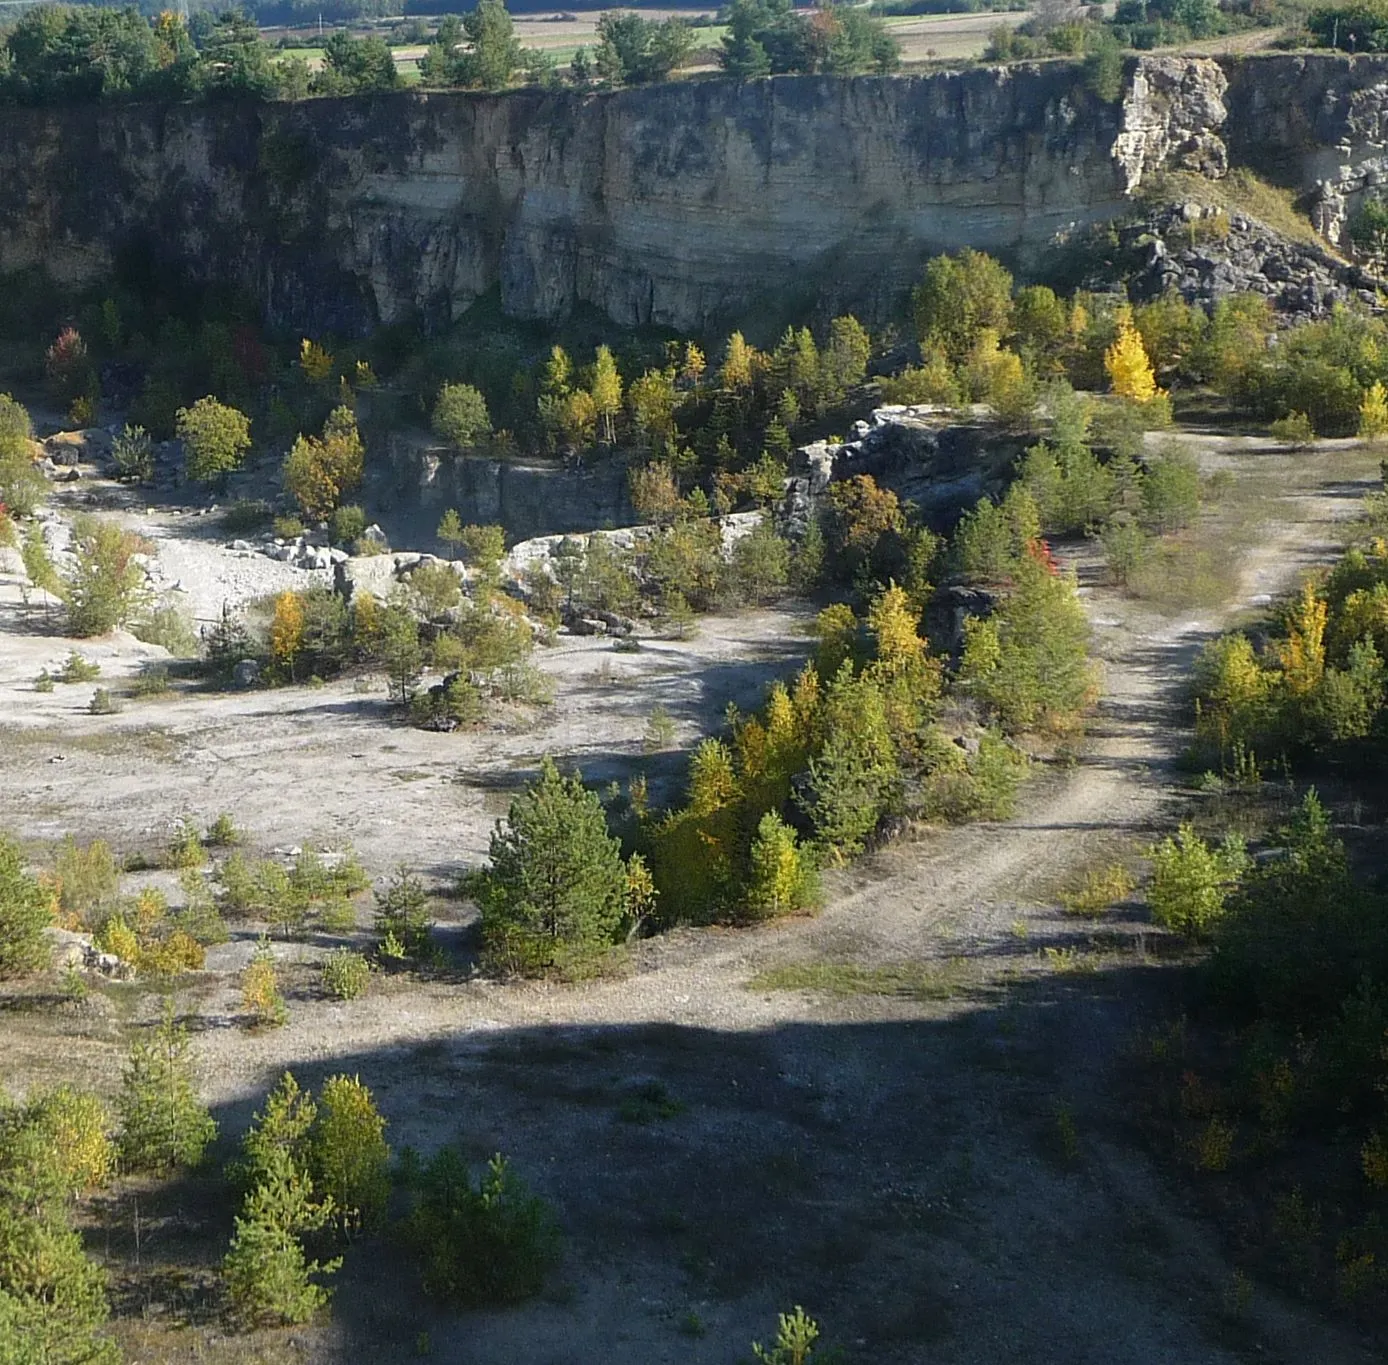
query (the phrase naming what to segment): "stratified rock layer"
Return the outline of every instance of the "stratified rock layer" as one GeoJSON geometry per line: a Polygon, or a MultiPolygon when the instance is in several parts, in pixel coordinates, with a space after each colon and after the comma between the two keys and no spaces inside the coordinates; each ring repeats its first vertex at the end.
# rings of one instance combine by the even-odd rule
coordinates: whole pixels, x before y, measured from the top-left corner
{"type": "Polygon", "coordinates": [[[821,296],[827,303],[877,313],[916,275],[924,255],[969,244],[1017,259],[1069,228],[1123,214],[1133,191],[1159,169],[1179,167],[1218,177],[1229,164],[1252,164],[1313,198],[1332,238],[1366,186],[1388,176],[1388,59],[1328,56],[1221,59],[1153,57],[1131,64],[1118,100],[1097,99],[1077,66],[1061,62],[893,78],[789,77],[746,84],[710,79],[605,93],[413,94],[283,104],[121,105],[7,111],[0,143],[0,272],[39,267],[66,284],[97,280],[116,264],[239,287],[255,297],[273,324],[356,334],[382,322],[448,323],[489,292],[511,316],[553,318],[590,304],[619,322],[692,329],[821,296]]]}

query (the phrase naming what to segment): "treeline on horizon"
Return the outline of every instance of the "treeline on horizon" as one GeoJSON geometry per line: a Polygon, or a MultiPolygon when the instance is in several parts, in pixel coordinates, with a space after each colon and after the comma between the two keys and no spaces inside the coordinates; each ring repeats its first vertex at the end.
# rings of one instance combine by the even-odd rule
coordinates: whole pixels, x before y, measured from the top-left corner
{"type": "MultiPolygon", "coordinates": [[[[255,20],[240,10],[195,12],[188,21],[168,10],[148,19],[133,7],[41,5],[26,12],[6,34],[0,53],[0,101],[25,104],[59,104],[111,99],[298,99],[316,95],[347,95],[400,88],[405,84],[385,36],[357,37],[340,28],[324,41],[322,66],[315,71],[301,54],[282,56],[265,41],[255,20]]],[[[562,72],[553,54],[521,45],[504,0],[481,0],[473,11],[443,16],[418,67],[423,86],[498,91],[522,83],[544,87],[637,84],[664,80],[691,61],[695,48],[694,29],[678,16],[650,20],[632,12],[608,11],[600,19],[593,51],[581,47],[562,72]]],[[[741,80],[786,73],[852,74],[868,70],[889,71],[899,65],[899,47],[879,17],[850,6],[826,3],[813,10],[795,10],[789,0],[735,0],[719,17],[728,28],[715,57],[724,72],[741,80]]]]}

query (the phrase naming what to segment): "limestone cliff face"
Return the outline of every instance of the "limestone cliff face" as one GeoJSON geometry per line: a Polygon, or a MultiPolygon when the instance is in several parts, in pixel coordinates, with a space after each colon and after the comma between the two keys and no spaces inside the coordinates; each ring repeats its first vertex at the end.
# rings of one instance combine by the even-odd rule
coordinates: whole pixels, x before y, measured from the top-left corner
{"type": "Polygon", "coordinates": [[[149,269],[240,286],[258,298],[271,322],[312,331],[360,332],[382,321],[445,325],[492,289],[512,316],[553,318],[590,304],[624,325],[654,323],[687,330],[816,295],[873,314],[916,277],[924,255],[968,244],[1016,259],[1072,226],[1120,215],[1143,178],[1167,164],[1221,174],[1227,160],[1279,161],[1279,174],[1331,200],[1348,164],[1371,176],[1388,120],[1388,60],[1257,58],[1240,63],[1150,57],[1132,65],[1121,100],[1098,101],[1074,65],[1053,63],[895,78],[786,78],[742,84],[712,79],[608,93],[410,94],[293,104],[149,105],[6,111],[0,136],[0,273],[38,265],[67,283],[99,278],[121,256],[143,260],[149,269]]]}
{"type": "Polygon", "coordinates": [[[1223,63],[1229,78],[1230,117],[1225,134],[1232,157],[1303,194],[1308,202],[1314,224],[1332,241],[1341,242],[1345,226],[1366,191],[1388,187],[1388,57],[1313,54],[1272,56],[1223,63]]]}
{"type": "Polygon", "coordinates": [[[1052,64],[902,78],[787,78],[751,83],[700,81],[602,94],[404,95],[277,105],[139,106],[7,112],[0,147],[0,271],[41,264],[66,281],[97,275],[121,249],[140,248],[159,267],[239,283],[262,299],[272,319],[299,326],[353,330],[414,315],[438,325],[496,286],[509,314],[550,318],[591,303],[621,323],[693,328],[771,298],[827,292],[860,306],[883,300],[916,273],[924,253],[970,244],[1007,253],[1042,243],[1067,226],[1111,215],[1121,203],[1125,181],[1111,154],[1121,111],[1088,95],[1074,67],[1052,64]]]}
{"type": "Polygon", "coordinates": [[[1220,135],[1228,114],[1223,98],[1229,82],[1217,63],[1206,58],[1158,57],[1140,59],[1134,66],[1122,103],[1122,120],[1112,153],[1122,170],[1129,195],[1139,189],[1145,174],[1169,168],[1193,170],[1217,179],[1228,170],[1227,150],[1220,135]]]}

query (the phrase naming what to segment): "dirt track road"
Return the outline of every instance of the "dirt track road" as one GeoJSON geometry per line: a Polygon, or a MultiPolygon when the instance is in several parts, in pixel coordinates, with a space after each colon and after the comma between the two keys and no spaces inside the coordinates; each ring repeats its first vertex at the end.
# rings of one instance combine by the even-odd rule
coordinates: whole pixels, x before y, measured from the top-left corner
{"type": "MultiPolygon", "coordinates": [[[[1160,971],[1140,954],[1103,958],[1082,974],[1056,970],[1090,935],[1054,905],[1055,887],[1097,858],[1134,850],[1171,822],[1176,806],[1182,686],[1195,651],[1220,626],[1331,556],[1374,460],[1336,446],[1293,459],[1249,438],[1193,437],[1206,468],[1282,490],[1263,504],[1231,598],[1219,606],[1165,617],[1102,587],[1092,555],[1076,559],[1106,678],[1098,719],[1077,762],[1041,776],[1009,823],[933,831],[831,875],[821,915],[752,932],[679,933],[638,945],[629,974],[576,988],[382,980],[362,1001],[325,1003],[301,978],[286,1028],[252,1035],[231,1025],[239,1010],[235,975],[208,976],[181,1001],[206,1022],[197,1044],[205,1091],[229,1133],[286,1067],[310,1084],[329,1071],[359,1072],[377,1093],[395,1144],[457,1141],[475,1159],[501,1147],[559,1210],[568,1245],[559,1294],[515,1313],[444,1317],[421,1306],[392,1256],[350,1255],[330,1325],[298,1333],[295,1360],[406,1359],[421,1330],[449,1365],[726,1364],[773,1327],[775,1311],[803,1301],[857,1360],[882,1365],[1088,1362],[1187,1365],[1248,1359],[1354,1365],[1369,1358],[1357,1342],[1260,1290],[1234,1322],[1226,1310],[1235,1266],[1128,1139],[1110,1089],[1115,1059],[1150,1010],[1160,971]],[[748,989],[756,972],[787,962],[921,968],[962,961],[968,986],[936,998],[748,989]],[[671,1104],[646,1124],[620,1121],[624,1103],[651,1091],[671,1104]],[[1078,1157],[1056,1156],[1058,1113],[1076,1129],[1078,1157]]],[[[439,741],[384,726],[332,690],[255,695],[255,714],[201,717],[180,702],[143,742],[133,730],[116,752],[89,741],[101,724],[73,712],[56,772],[43,728],[0,753],[0,821],[36,837],[59,827],[97,833],[160,827],[188,809],[244,808],[258,845],[305,842],[348,811],[368,861],[434,848],[439,869],[479,850],[497,793],[467,785],[483,771],[425,746],[439,741]],[[137,772],[140,812],[110,809],[110,782],[137,772]]],[[[552,656],[562,689],[553,742],[587,745],[588,765],[638,757],[642,718],[656,697],[668,696],[690,730],[720,707],[718,688],[689,689],[657,658],[617,687],[577,651],[552,656]]],[[[771,640],[769,619],[749,636],[718,626],[685,657],[743,691],[757,679],[737,671],[750,638],[766,643],[760,670],[791,653],[789,633],[771,640]]],[[[190,1360],[187,1336],[139,1337],[140,1360],[190,1360]]],[[[506,739],[503,769],[550,743],[543,732],[506,739]]],[[[1233,535],[1242,505],[1233,497],[1209,533],[1233,535]]],[[[1110,916],[1105,932],[1140,935],[1141,924],[1110,916]]]]}
{"type": "MultiPolygon", "coordinates": [[[[1371,461],[1336,449],[1297,463],[1255,441],[1212,437],[1199,442],[1206,470],[1284,483],[1242,564],[1236,594],[1220,607],[1164,619],[1097,585],[1096,565],[1079,562],[1105,676],[1105,695],[1086,750],[1072,769],[1043,777],[1010,823],[942,831],[880,853],[833,877],[821,916],[752,933],[677,935],[642,946],[631,976],[575,989],[430,988],[353,1007],[304,1008],[287,1030],[250,1039],[225,1029],[204,1035],[203,1058],[220,1095],[235,1101],[284,1067],[348,1055],[385,1087],[402,1135],[423,1144],[489,1123],[562,1202],[585,1261],[571,1305],[470,1324],[465,1338],[440,1327],[454,1361],[719,1361],[780,1303],[810,1301],[843,1339],[865,1342],[874,1362],[1232,1361],[1251,1348],[1268,1360],[1358,1362],[1358,1344],[1261,1292],[1232,1330],[1222,1315],[1234,1273],[1208,1228],[1182,1214],[1145,1159],[1121,1142],[1107,1087],[1112,1064],[1144,1013],[1142,975],[1121,962],[1064,987],[1043,952],[1084,940],[1053,903],[1055,885],[1101,853],[1145,843],[1173,818],[1183,685],[1195,652],[1228,619],[1291,585],[1300,570],[1333,554],[1371,461]],[[775,963],[813,961],[875,966],[963,959],[977,979],[1007,982],[1002,998],[965,992],[948,1001],[747,990],[755,971],[775,963]],[[629,1079],[653,1075],[689,1109],[654,1136],[614,1133],[609,1106],[629,1079]],[[1046,1159],[1057,1105],[1077,1114],[1084,1154],[1075,1170],[1046,1159]],[[672,1344],[669,1325],[693,1295],[708,1338],[672,1344]],[[679,1238],[652,1231],[653,1210],[698,1207],[679,1238]],[[410,1079],[402,1058],[429,1058],[444,1082],[410,1079]],[[633,1274],[643,1288],[639,1309],[626,1309],[633,1274]],[[465,1091],[466,1113],[435,1101],[465,1091]]],[[[366,1315],[340,1325],[337,1341],[389,1339],[391,1322],[366,1315]]]]}

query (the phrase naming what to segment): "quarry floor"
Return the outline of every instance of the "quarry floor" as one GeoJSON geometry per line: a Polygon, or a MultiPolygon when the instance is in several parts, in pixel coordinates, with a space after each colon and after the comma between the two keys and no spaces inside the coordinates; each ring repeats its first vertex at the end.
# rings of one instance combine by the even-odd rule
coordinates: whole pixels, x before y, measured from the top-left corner
{"type": "MultiPolygon", "coordinates": [[[[243,928],[179,994],[179,1009],[197,1017],[201,1087],[230,1138],[285,1067],[308,1085],[335,1071],[358,1073],[375,1091],[395,1146],[458,1142],[478,1160],[499,1149],[559,1210],[567,1251],[549,1296],[515,1311],[446,1316],[423,1303],[396,1247],[385,1241],[350,1251],[331,1314],[313,1327],[234,1338],[208,1313],[203,1289],[229,1230],[229,1213],[200,1181],[122,1194],[93,1209],[92,1251],[110,1260],[130,1361],[397,1361],[422,1355],[454,1365],[733,1362],[774,1332],[775,1312],[802,1302],[852,1361],[897,1362],[1357,1362],[1375,1358],[1358,1339],[1260,1287],[1231,1315],[1236,1266],[1211,1228],[1138,1145],[1118,1099],[1117,1079],[1136,1034],[1172,1005],[1168,970],[1135,906],[1082,922],[1061,912],[1057,894],[1087,867],[1134,856],[1182,812],[1183,681],[1203,640],[1334,554],[1378,456],[1334,443],[1294,457],[1257,438],[1183,433],[1226,490],[1201,534],[1238,547],[1238,567],[1221,602],[1159,613],[1105,587],[1092,550],[1072,547],[1105,673],[1104,696],[1087,740],[1047,765],[1010,822],[928,831],[827,876],[823,913],[753,931],[685,931],[635,945],[623,972],[573,988],[384,975],[361,1001],[329,1004],[309,984],[317,943],[286,948],[291,1022],[264,1034],[239,1029],[236,974],[252,932],[243,928]],[[769,990],[759,974],[803,962],[823,971],[900,968],[907,983],[892,993],[769,990]],[[667,1117],[624,1123],[623,1100],[653,1082],[673,1101],[667,1117]],[[1075,1151],[1059,1150],[1059,1114],[1074,1126],[1075,1151]]],[[[667,789],[680,772],[676,756],[643,753],[643,732],[657,702],[674,716],[679,744],[715,727],[728,700],[754,705],[767,681],[798,666],[808,608],[702,619],[697,636],[618,653],[609,641],[566,640],[536,657],[558,686],[554,709],[476,734],[428,735],[392,721],[380,681],[132,703],[112,718],[86,714],[91,685],[33,693],[32,676],[68,651],[21,602],[13,563],[0,563],[0,825],[38,846],[67,834],[155,852],[177,819],[232,811],[254,851],[351,843],[376,878],[404,863],[442,890],[484,856],[489,827],[546,751],[569,756],[601,782],[644,770],[667,789]]],[[[0,1082],[15,1089],[61,1076],[113,1090],[129,1024],[157,1012],[156,996],[114,985],[74,1010],[6,1010],[0,1082]]],[[[180,514],[158,512],[149,523],[206,593],[243,564],[180,514]]],[[[114,680],[156,651],[119,636],[82,649],[114,680]]],[[[465,943],[468,908],[441,900],[442,937],[465,943]]]]}

